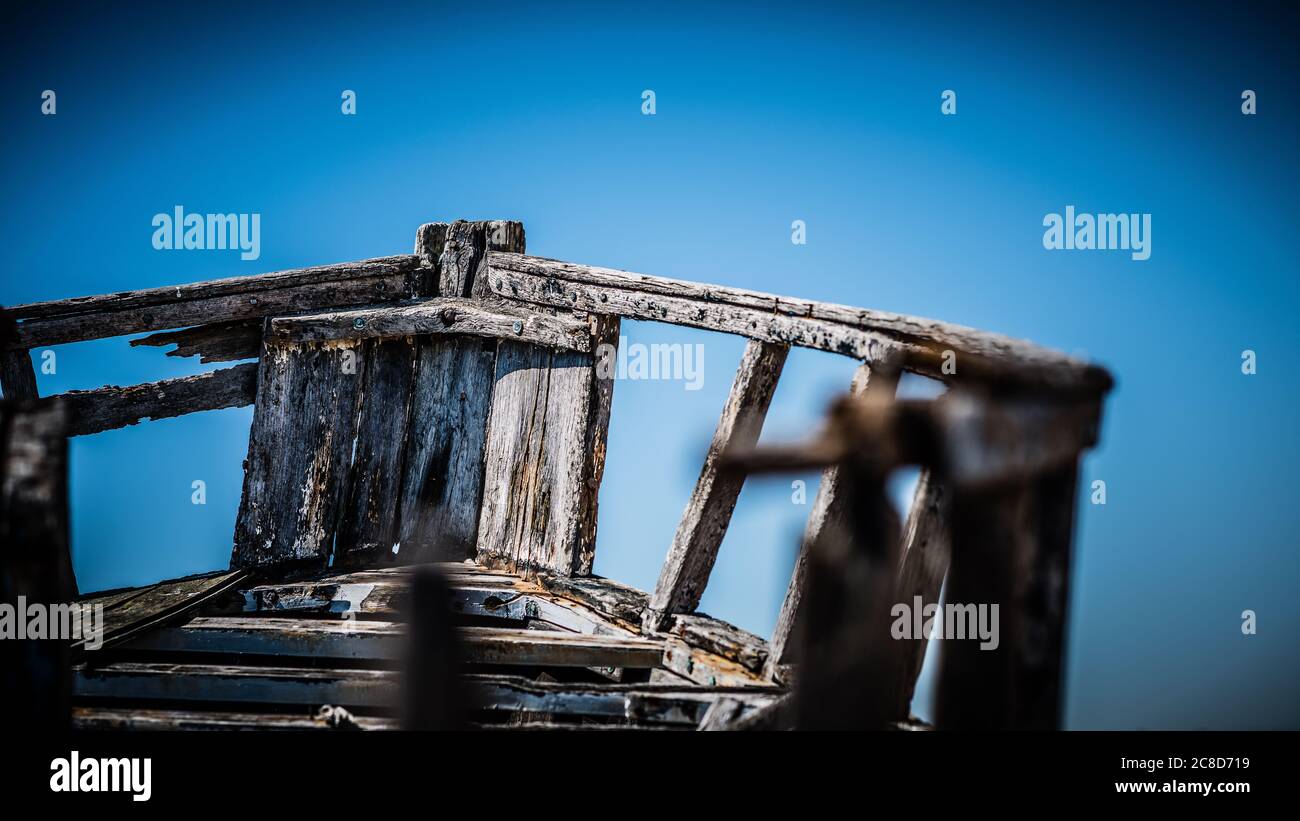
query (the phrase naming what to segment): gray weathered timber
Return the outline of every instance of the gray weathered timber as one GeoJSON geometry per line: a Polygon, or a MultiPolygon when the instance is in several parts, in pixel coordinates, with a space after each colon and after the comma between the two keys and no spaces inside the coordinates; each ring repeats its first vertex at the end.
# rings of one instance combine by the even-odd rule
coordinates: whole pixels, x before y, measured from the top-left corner
{"type": "Polygon", "coordinates": [[[25,348],[102,338],[140,332],[295,313],[330,307],[386,302],[403,297],[409,274],[420,264],[416,255],[401,256],[163,288],[18,306],[9,310],[20,320],[14,346],[25,348]]]}
{"type": "Polygon", "coordinates": [[[29,400],[37,398],[38,394],[35,374],[29,351],[24,349],[0,351],[0,385],[5,399],[14,400],[29,400]]]}
{"type": "Polygon", "coordinates": [[[516,339],[540,345],[586,352],[591,351],[591,333],[587,323],[568,316],[555,316],[515,307],[495,306],[490,309],[466,299],[438,298],[410,305],[372,308],[275,319],[271,320],[271,335],[279,342],[315,342],[342,339],[385,338],[434,334],[459,334],[493,338],[516,339]]]}
{"type": "MultiPolygon", "coordinates": [[[[902,552],[895,601],[913,606],[918,596],[923,605],[937,604],[948,567],[951,548],[948,523],[950,515],[950,500],[942,482],[928,469],[922,469],[904,528],[902,552]]],[[[898,652],[904,657],[898,668],[902,677],[898,684],[898,698],[901,715],[907,715],[924,659],[927,642],[926,636],[920,634],[909,641],[898,641],[898,652]]]]}
{"type": "Polygon", "coordinates": [[[234,730],[275,731],[328,730],[334,729],[387,730],[399,729],[399,722],[393,718],[358,715],[343,724],[334,723],[318,715],[278,713],[244,713],[238,712],[96,707],[76,707],[73,712],[74,729],[115,731],[130,730],[163,731],[230,731],[234,730]]]}
{"type": "Polygon", "coordinates": [[[140,595],[123,600],[115,606],[105,610],[101,645],[93,651],[88,650],[85,640],[74,643],[73,648],[78,651],[96,652],[128,642],[164,624],[185,618],[186,614],[199,611],[229,595],[247,578],[247,572],[243,570],[220,573],[209,573],[154,585],[144,590],[140,595]]]}
{"type": "Polygon", "coordinates": [[[144,419],[159,419],[175,417],[195,412],[250,405],[254,402],[257,389],[258,363],[247,363],[207,373],[126,387],[109,386],[87,391],[72,391],[52,397],[67,405],[69,413],[69,436],[86,435],[133,425],[144,419]]]}
{"type": "Polygon", "coordinates": [[[603,577],[595,576],[572,577],[549,574],[539,574],[537,581],[548,590],[580,602],[598,613],[632,627],[639,629],[643,613],[650,599],[646,593],[637,589],[603,577]]]}
{"type": "MultiPolygon", "coordinates": [[[[837,465],[831,465],[823,470],[816,495],[807,522],[789,584],[769,643],[770,649],[767,671],[769,677],[778,676],[780,665],[792,663],[794,644],[791,640],[796,625],[798,612],[804,589],[807,559],[810,546],[821,538],[827,527],[842,529],[844,500],[839,480],[837,465]]],[[[883,367],[874,375],[870,365],[864,364],[855,372],[850,387],[850,396],[861,397],[869,391],[891,397],[896,393],[899,378],[898,370],[883,367]]]]}
{"type": "MultiPolygon", "coordinates": [[[[181,626],[159,629],[136,639],[125,648],[161,652],[188,652],[363,660],[398,660],[404,651],[405,627],[399,623],[364,620],[305,619],[267,617],[198,617],[181,626]]],[[[464,627],[457,629],[461,658],[470,663],[489,665],[571,667],[603,666],[629,668],[651,668],[659,664],[663,651],[662,643],[631,637],[586,635],[568,632],[502,628],[464,627]]]]}
{"type": "Polygon", "coordinates": [[[632,684],[581,685],[570,683],[531,681],[520,676],[470,676],[471,685],[477,693],[481,708],[493,711],[551,713],[558,717],[589,717],[651,723],[697,725],[712,702],[720,696],[731,696],[757,707],[768,703],[776,697],[764,692],[735,687],[683,687],[674,685],[632,684]]]}
{"type": "Polygon", "coordinates": [[[365,361],[358,353],[359,342],[285,346],[266,344],[260,357],[256,406],[250,434],[243,493],[236,526],[231,568],[299,562],[326,564],[334,539],[339,507],[352,450],[357,398],[365,361]]]}
{"type": "Polygon", "coordinates": [[[458,220],[446,227],[445,243],[438,259],[438,295],[446,297],[480,297],[489,292],[482,276],[489,249],[522,254],[525,249],[525,236],[522,224],[514,221],[466,221],[458,220]]]}
{"type": "Polygon", "coordinates": [[[334,550],[336,565],[357,565],[376,562],[392,556],[392,549],[398,542],[397,529],[401,513],[400,498],[415,360],[416,342],[408,337],[366,340],[358,354],[366,360],[361,380],[356,435],[334,550]]]}
{"type": "Polygon", "coordinates": [[[916,349],[919,362],[908,361],[909,367],[933,368],[938,378],[949,378],[938,369],[944,349],[957,353],[957,379],[968,365],[976,375],[1067,390],[1104,392],[1112,384],[1106,370],[1032,343],[959,325],[922,318],[787,297],[710,284],[690,282],[517,254],[490,252],[488,266],[492,289],[505,297],[549,304],[569,304],[581,308],[745,334],[738,319],[746,315],[711,309],[727,306],[804,321],[788,327],[804,329],[793,334],[780,324],[754,330],[786,333],[786,339],[757,338],[842,352],[870,362],[873,357],[839,349],[865,343],[861,340],[830,345],[816,338],[826,332],[818,321],[866,332],[879,332],[916,349]],[[602,307],[584,304],[593,293],[602,307]]]}
{"type": "Polygon", "coordinates": [[[806,347],[835,353],[866,361],[876,361],[897,350],[905,350],[920,370],[938,372],[939,358],[920,345],[908,345],[885,333],[863,330],[828,321],[803,317],[793,317],[771,311],[676,296],[649,295],[612,287],[545,279],[530,274],[491,270],[490,276],[493,292],[511,301],[610,314],[624,317],[682,325],[733,334],[778,345],[806,347]]]}
{"type": "MultiPolygon", "coordinates": [[[[599,375],[593,355],[503,341],[498,345],[495,384],[488,424],[482,505],[478,536],[478,562],[488,565],[500,564],[523,571],[548,571],[562,576],[589,575],[594,557],[598,489],[603,472],[613,380],[599,375]]],[[[592,317],[596,347],[617,339],[618,320],[592,317]]]]}
{"type": "Polygon", "coordinates": [[[769,652],[768,643],[761,638],[721,620],[702,614],[680,614],[673,617],[671,632],[693,647],[703,649],[716,655],[739,664],[752,672],[762,672],[769,652]]]}
{"type": "Polygon", "coordinates": [[[477,337],[430,338],[419,341],[410,407],[410,418],[401,487],[396,562],[459,561],[474,555],[484,468],[484,446],[495,364],[495,342],[477,337]]]}
{"type": "Polygon", "coordinates": [[[287,667],[250,667],[246,666],[117,661],[93,668],[84,667],[74,671],[74,694],[79,697],[148,699],[153,700],[277,704],[315,706],[330,704],[351,708],[366,707],[383,708],[392,706],[396,699],[397,673],[392,671],[359,669],[339,670],[287,667]]]}
{"type": "Polygon", "coordinates": [[[443,222],[422,224],[417,230],[414,252],[419,260],[419,266],[411,273],[406,291],[410,297],[437,297],[439,284],[439,262],[445,243],[449,225],[443,222]]]}
{"type": "Polygon", "coordinates": [[[181,330],[162,332],[129,341],[131,346],[162,347],[173,344],[177,347],[165,353],[170,357],[184,357],[199,356],[201,363],[221,362],[254,359],[260,354],[263,329],[263,323],[259,318],[201,325],[181,330]]]}
{"type": "Polygon", "coordinates": [[[694,612],[703,593],[744,481],[743,473],[720,471],[719,458],[731,447],[746,448],[756,443],[788,351],[788,347],[751,340],[747,345],[696,485],[682,518],[664,564],[646,615],[645,626],[650,631],[662,630],[671,614],[694,612]]]}
{"type": "Polygon", "coordinates": [[[663,667],[699,685],[711,687],[724,686],[767,688],[776,686],[740,664],[699,647],[695,647],[678,638],[669,638],[664,642],[663,667]]]}

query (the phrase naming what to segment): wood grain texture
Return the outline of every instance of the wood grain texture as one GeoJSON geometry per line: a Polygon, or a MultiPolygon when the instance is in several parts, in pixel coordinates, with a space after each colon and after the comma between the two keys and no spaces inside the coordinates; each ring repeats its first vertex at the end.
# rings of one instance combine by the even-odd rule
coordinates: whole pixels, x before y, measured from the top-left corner
{"type": "Polygon", "coordinates": [[[35,373],[29,351],[25,349],[17,349],[0,352],[0,387],[6,400],[30,400],[38,398],[38,391],[35,373]]]}
{"type": "Polygon", "coordinates": [[[426,338],[418,344],[405,459],[402,471],[397,561],[404,563],[424,561],[456,561],[473,556],[477,540],[484,469],[484,448],[495,368],[495,343],[477,337],[426,338]]]}
{"type": "MultiPolygon", "coordinates": [[[[771,677],[780,676],[779,665],[793,663],[796,644],[792,639],[796,626],[798,612],[804,589],[807,559],[810,546],[820,539],[827,528],[844,529],[843,508],[845,501],[840,487],[838,466],[833,465],[824,469],[818,486],[818,490],[811,508],[789,584],[770,640],[767,673],[771,677]]],[[[874,375],[870,365],[864,363],[856,371],[851,382],[849,394],[855,397],[864,396],[868,391],[892,397],[897,389],[899,375],[896,370],[884,369],[874,375]]]]}
{"type": "Polygon", "coordinates": [[[333,543],[341,498],[351,457],[358,399],[365,360],[357,351],[358,343],[307,344],[291,346],[265,345],[259,363],[257,398],[245,467],[244,489],[236,525],[231,568],[289,563],[326,564],[333,543]]]}
{"type": "Polygon", "coordinates": [[[410,305],[330,312],[322,314],[272,319],[271,334],[279,342],[314,342],[345,339],[386,338],[417,335],[452,334],[521,340],[539,345],[591,352],[591,334],[587,323],[568,316],[552,316],[535,311],[502,306],[489,308],[466,299],[437,298],[410,305]]]}
{"type": "MultiPolygon", "coordinates": [[[[505,566],[524,572],[547,571],[562,576],[589,575],[594,559],[598,490],[603,471],[613,380],[598,378],[593,355],[503,341],[498,345],[495,384],[488,426],[482,506],[478,536],[478,562],[505,566]]],[[[597,346],[618,337],[618,320],[593,318],[597,346]]]]}
{"type": "Polygon", "coordinates": [[[745,448],[756,443],[788,351],[788,347],[750,340],[746,348],[694,490],[675,534],[645,617],[645,625],[648,631],[661,631],[672,614],[694,612],[702,596],[744,481],[743,473],[721,471],[719,461],[724,451],[732,447],[745,448]]]}
{"type": "Polygon", "coordinates": [[[296,313],[330,307],[359,305],[390,301],[403,295],[409,273],[419,266],[419,257],[407,255],[252,276],[19,306],[9,309],[19,322],[14,346],[27,348],[187,326],[296,313]]]}
{"type": "Polygon", "coordinates": [[[111,386],[85,391],[71,391],[54,397],[67,406],[69,413],[69,436],[87,435],[136,424],[142,420],[170,418],[201,411],[244,406],[254,403],[257,391],[258,363],[247,363],[241,365],[197,375],[125,387],[111,386]]]}
{"type": "Polygon", "coordinates": [[[910,349],[913,365],[946,379],[939,367],[944,349],[956,352],[959,378],[967,368],[974,377],[1044,384],[1063,390],[1106,391],[1112,382],[1105,370],[1032,343],[959,325],[922,318],[751,291],[738,288],[659,277],[516,254],[492,252],[487,263],[493,291],[509,298],[597,310],[632,317],[672,322],[737,333],[752,321],[751,338],[836,351],[871,362],[868,350],[877,333],[910,349]],[[791,321],[764,323],[763,314],[791,321]],[[837,328],[860,331],[867,336],[846,335],[837,328]]]}
{"type": "Polygon", "coordinates": [[[410,338],[367,340],[358,351],[365,361],[360,390],[355,443],[346,480],[346,488],[334,548],[335,564],[341,566],[374,563],[391,558],[393,548],[399,541],[397,530],[401,515],[400,496],[415,367],[416,341],[410,338]]]}
{"type": "MultiPolygon", "coordinates": [[[[381,621],[222,616],[194,618],[184,625],[156,630],[129,643],[125,649],[159,652],[242,654],[284,657],[399,661],[405,648],[406,629],[401,623],[381,621]]],[[[662,643],[631,637],[586,635],[568,632],[486,627],[462,627],[455,631],[463,660],[472,664],[521,666],[653,668],[659,664],[663,651],[662,643]]]]}
{"type": "Polygon", "coordinates": [[[163,347],[174,344],[175,348],[165,353],[170,357],[186,357],[199,356],[202,363],[233,361],[256,358],[260,354],[263,326],[263,322],[256,319],[202,325],[175,331],[162,332],[130,341],[131,346],[163,347]]]}

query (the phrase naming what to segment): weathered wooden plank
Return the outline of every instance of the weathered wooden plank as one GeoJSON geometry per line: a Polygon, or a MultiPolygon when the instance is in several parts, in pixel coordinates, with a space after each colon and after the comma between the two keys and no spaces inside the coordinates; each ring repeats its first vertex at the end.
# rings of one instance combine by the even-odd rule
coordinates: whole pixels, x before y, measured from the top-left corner
{"type": "Polygon", "coordinates": [[[418,265],[418,257],[411,255],[205,283],[14,307],[11,311],[20,318],[15,345],[28,348],[188,326],[296,313],[338,306],[349,306],[391,301],[403,297],[409,273],[418,265]]]}
{"type": "Polygon", "coordinates": [[[434,334],[458,334],[494,338],[515,339],[545,346],[588,352],[592,350],[591,333],[587,323],[568,315],[554,316],[522,308],[505,306],[488,308],[465,299],[440,298],[409,305],[362,309],[273,319],[271,323],[271,335],[280,342],[327,341],[341,339],[385,338],[434,334]]]}
{"type": "MultiPolygon", "coordinates": [[[[780,678],[782,672],[779,666],[794,662],[793,651],[797,644],[791,640],[797,623],[797,616],[804,589],[808,551],[828,527],[842,529],[844,501],[838,475],[838,465],[831,465],[823,470],[814,502],[811,508],[789,584],[769,643],[770,651],[768,659],[767,676],[780,678]]],[[[900,375],[896,369],[884,367],[874,374],[869,364],[863,364],[856,371],[850,384],[850,396],[858,397],[866,395],[868,391],[892,398],[897,390],[900,375]]]]}
{"type": "Polygon", "coordinates": [[[539,574],[536,581],[552,592],[580,602],[598,613],[628,625],[639,628],[643,612],[648,604],[649,596],[645,592],[604,577],[594,576],[569,577],[550,574],[539,574]]]}
{"type": "Polygon", "coordinates": [[[368,340],[360,347],[360,354],[366,361],[361,380],[355,444],[334,549],[335,565],[358,565],[388,559],[399,542],[400,498],[416,353],[415,339],[405,338],[368,340]]]}
{"type": "Polygon", "coordinates": [[[747,323],[754,322],[750,336],[768,341],[836,351],[868,361],[875,359],[864,350],[874,337],[848,337],[824,323],[884,337],[914,349],[909,367],[919,365],[941,377],[942,351],[956,352],[959,378],[967,367],[974,375],[1095,392],[1107,391],[1112,382],[1105,370],[1032,343],[959,325],[922,318],[775,295],[710,284],[670,279],[510,253],[492,252],[487,263],[492,290],[508,298],[608,312],[631,317],[678,323],[738,333],[747,323]],[[793,322],[766,324],[758,317],[773,314],[793,322]]]}
{"type": "Polygon", "coordinates": [[[174,344],[175,348],[165,353],[170,357],[186,357],[199,356],[202,363],[233,361],[256,358],[260,353],[263,330],[263,321],[256,319],[250,319],[201,325],[180,330],[162,332],[129,341],[131,346],[163,347],[174,344]]]}
{"type": "Polygon", "coordinates": [[[305,285],[315,285],[359,279],[380,278],[420,266],[420,259],[414,255],[395,255],[364,260],[198,282],[98,295],[55,300],[14,306],[8,309],[17,320],[42,319],[128,309],[136,310],[213,297],[250,294],[305,285]]]}
{"type": "MultiPolygon", "coordinates": [[[[182,619],[188,614],[210,605],[236,590],[248,575],[243,570],[202,574],[158,583],[142,590],[139,595],[123,599],[114,606],[105,608],[101,649],[125,643],[162,625],[182,619]]],[[[74,644],[74,649],[83,649],[88,642],[83,641],[74,644]]]]}
{"type": "Polygon", "coordinates": [[[318,715],[308,715],[277,713],[262,713],[96,707],[83,707],[73,709],[73,727],[78,730],[101,731],[230,731],[235,730],[278,731],[327,730],[333,729],[394,730],[401,728],[399,722],[394,718],[361,715],[353,716],[341,726],[318,715]]]}
{"type": "MultiPolygon", "coordinates": [[[[604,460],[613,379],[598,379],[593,355],[504,341],[498,345],[495,383],[487,430],[486,459],[478,541],[478,562],[488,565],[502,565],[528,572],[547,571],[563,576],[589,575],[594,558],[597,501],[604,460]]],[[[618,337],[617,320],[594,319],[594,340],[598,346],[618,337]]]]}
{"type": "Polygon", "coordinates": [[[771,701],[775,696],[760,691],[736,687],[680,687],[675,685],[631,684],[584,685],[569,683],[531,681],[518,677],[496,676],[473,676],[469,680],[477,694],[480,707],[486,710],[516,712],[548,713],[558,716],[580,716],[657,724],[697,725],[710,705],[720,696],[731,696],[758,707],[771,701]]]}
{"type": "Polygon", "coordinates": [[[484,449],[495,366],[495,343],[474,337],[426,338],[418,346],[415,381],[410,402],[410,418],[401,488],[397,562],[460,561],[474,554],[479,523],[479,510],[483,484],[484,449]]]}
{"type": "Polygon", "coordinates": [[[357,343],[308,344],[292,346],[265,345],[259,363],[256,408],[250,434],[243,495],[236,525],[231,568],[298,562],[326,564],[336,532],[338,511],[351,455],[359,383],[365,360],[357,355],[357,343]]]}
{"type": "MultiPolygon", "coordinates": [[[[902,552],[895,601],[915,608],[918,601],[924,606],[938,603],[951,552],[949,530],[950,500],[941,481],[928,469],[922,469],[904,529],[902,552]]],[[[901,715],[908,715],[917,680],[923,664],[928,638],[923,634],[908,641],[898,641],[898,651],[903,657],[898,667],[901,677],[898,683],[898,702],[901,715]]]]}
{"type": "Polygon", "coordinates": [[[700,601],[744,481],[742,472],[721,472],[718,460],[727,448],[751,446],[756,443],[788,351],[788,347],[751,340],[747,345],[696,485],[674,537],[645,617],[646,629],[653,631],[663,630],[671,614],[693,612],[700,601]]]}
{"type": "Polygon", "coordinates": [[[347,707],[391,708],[396,702],[397,673],[393,671],[361,669],[337,670],[310,668],[128,662],[118,661],[95,667],[83,667],[74,671],[74,694],[80,698],[125,698],[155,700],[308,705],[332,704],[347,707]]]}
{"type": "Polygon", "coordinates": [[[3,392],[4,398],[10,400],[31,400],[37,398],[38,394],[35,374],[29,351],[24,349],[0,351],[0,388],[3,392]]]}
{"type": "Polygon", "coordinates": [[[673,617],[671,624],[671,632],[690,645],[739,664],[750,671],[758,673],[762,671],[769,653],[768,643],[759,637],[730,624],[703,614],[680,614],[673,617]]]}
{"type": "Polygon", "coordinates": [[[677,638],[670,638],[665,642],[662,663],[665,668],[701,685],[711,687],[736,687],[769,688],[775,685],[741,665],[701,648],[694,647],[677,638]]]}
{"type": "MultiPolygon", "coordinates": [[[[20,599],[49,606],[68,603],[76,596],[76,584],[72,568],[68,527],[66,415],[63,408],[52,401],[0,401],[0,601],[8,607],[18,607],[20,599]]],[[[7,723],[12,732],[43,733],[67,730],[70,709],[69,642],[61,640],[17,640],[9,636],[0,641],[0,698],[10,711],[7,723]]]]}
{"type": "MultiPolygon", "coordinates": [[[[360,669],[338,670],[284,667],[253,667],[160,663],[114,662],[95,669],[78,669],[74,688],[77,697],[166,699],[176,701],[319,705],[330,704],[353,708],[391,708],[397,697],[397,672],[360,669]]],[[[486,711],[547,713],[559,716],[589,717],[661,724],[697,725],[710,704],[721,694],[746,700],[758,708],[775,698],[762,692],[731,687],[683,687],[648,684],[582,684],[534,681],[516,676],[473,675],[465,677],[478,709],[486,711]]]]}
{"type": "MultiPolygon", "coordinates": [[[[365,660],[397,660],[403,658],[406,628],[402,623],[369,620],[301,619],[269,617],[197,617],[182,626],[157,629],[126,644],[125,649],[159,652],[190,652],[365,660]]],[[[663,652],[663,643],[634,637],[583,634],[560,631],[477,627],[457,628],[460,655],[469,663],[488,665],[651,668],[659,665],[663,652]]]]}
{"type": "Polygon", "coordinates": [[[145,419],[171,418],[195,412],[250,405],[254,402],[257,389],[258,363],[247,363],[207,373],[125,387],[111,386],[85,391],[72,391],[52,397],[67,405],[69,412],[69,436],[86,435],[133,425],[145,419]]]}

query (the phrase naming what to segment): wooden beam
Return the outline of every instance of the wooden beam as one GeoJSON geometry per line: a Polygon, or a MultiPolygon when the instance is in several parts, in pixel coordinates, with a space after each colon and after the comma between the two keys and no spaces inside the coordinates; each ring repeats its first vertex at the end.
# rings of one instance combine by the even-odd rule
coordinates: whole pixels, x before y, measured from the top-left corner
{"type": "Polygon", "coordinates": [[[256,396],[258,363],[247,363],[203,374],[125,387],[112,386],[86,391],[72,391],[52,397],[69,407],[69,436],[86,435],[133,425],[144,419],[159,419],[175,417],[195,412],[250,405],[256,396]]]}
{"type": "MultiPolygon", "coordinates": [[[[327,730],[340,728],[319,715],[187,710],[169,710],[111,707],[95,707],[81,706],[73,709],[73,727],[79,730],[106,731],[149,731],[242,730],[275,731],[327,730]]],[[[377,730],[397,730],[401,725],[395,718],[357,715],[352,717],[346,729],[377,730]]]]}
{"type": "MultiPolygon", "coordinates": [[[[21,599],[48,606],[66,604],[77,596],[69,542],[66,418],[64,408],[47,400],[27,402],[7,400],[0,402],[0,599],[6,608],[21,607],[21,599]]],[[[35,734],[64,731],[68,728],[71,690],[69,642],[58,640],[27,640],[23,635],[0,640],[0,698],[10,711],[6,722],[11,732],[35,734]]]]}
{"type": "Polygon", "coordinates": [[[129,341],[132,347],[142,346],[161,347],[174,344],[175,348],[165,353],[170,357],[184,357],[199,356],[201,363],[223,362],[257,358],[260,352],[263,333],[263,323],[259,318],[201,325],[181,330],[162,332],[129,341]]]}
{"type": "MultiPolygon", "coordinates": [[[[895,602],[915,608],[918,598],[922,607],[938,603],[951,555],[949,520],[951,513],[950,496],[941,480],[928,469],[922,469],[904,528],[902,551],[895,602]]],[[[928,638],[921,634],[910,641],[898,641],[898,651],[902,657],[897,667],[901,677],[898,683],[898,703],[901,716],[908,716],[917,680],[923,666],[928,638]]]]}
{"type": "MultiPolygon", "coordinates": [[[[479,519],[477,559],[480,564],[510,568],[512,572],[547,572],[563,576],[589,575],[594,559],[598,493],[603,472],[613,380],[601,372],[594,355],[504,340],[498,343],[495,380],[488,423],[481,515],[479,519]]],[[[592,316],[594,350],[607,350],[618,338],[618,319],[592,316]]]]}
{"type": "Polygon", "coordinates": [[[763,670],[769,653],[768,643],[759,637],[721,620],[701,614],[681,614],[674,616],[671,626],[671,633],[693,647],[701,649],[738,664],[752,672],[758,673],[763,670]]]}
{"type": "MultiPolygon", "coordinates": [[[[845,526],[843,518],[844,492],[840,486],[838,465],[831,465],[823,470],[814,502],[809,514],[792,574],[769,644],[766,673],[770,677],[780,677],[780,666],[794,662],[792,651],[795,645],[791,640],[796,626],[797,616],[805,585],[806,564],[810,546],[820,539],[828,527],[842,530],[845,526]]],[[[870,364],[862,364],[856,371],[850,384],[850,397],[864,397],[869,390],[874,394],[892,398],[896,391],[900,375],[896,369],[883,368],[874,375],[870,364]]]]}
{"type": "Polygon", "coordinates": [[[418,267],[419,257],[409,255],[162,288],[17,306],[9,310],[19,319],[15,346],[26,348],[103,338],[141,332],[303,312],[330,307],[386,302],[405,297],[408,275],[418,267]]]}
{"type": "Polygon", "coordinates": [[[242,568],[293,563],[324,568],[333,545],[338,522],[338,513],[352,456],[356,410],[365,361],[358,353],[358,343],[342,342],[285,346],[265,344],[258,365],[256,408],[250,432],[243,491],[236,526],[231,568],[242,568]]]}
{"type": "Polygon", "coordinates": [[[3,391],[4,398],[10,400],[29,400],[36,399],[38,395],[36,378],[29,351],[25,349],[17,349],[0,352],[0,387],[3,391]]]}
{"type": "MultiPolygon", "coordinates": [[[[197,617],[182,626],[156,630],[129,643],[128,649],[161,652],[191,652],[363,660],[399,660],[405,649],[405,626],[396,622],[353,619],[298,619],[261,616],[257,617],[197,617]]],[[[457,629],[461,656],[469,663],[488,665],[651,668],[659,665],[663,652],[663,643],[630,637],[584,635],[570,632],[486,627],[462,627],[457,629]]]]}
{"type": "Polygon", "coordinates": [[[526,341],[538,345],[587,352],[592,350],[590,329],[587,322],[567,316],[554,316],[534,311],[502,306],[489,308],[465,299],[439,298],[410,305],[332,312],[321,314],[272,319],[271,336],[281,342],[316,342],[345,339],[388,338],[433,334],[453,334],[526,341]]]}
{"type": "Polygon", "coordinates": [[[522,255],[495,252],[489,255],[489,275],[493,291],[509,299],[572,307],[741,334],[767,341],[832,351],[873,362],[873,346],[891,340],[909,350],[909,366],[948,381],[942,369],[944,350],[956,353],[957,378],[971,377],[1102,393],[1112,384],[1106,370],[1031,343],[958,325],[916,317],[641,274],[522,255]]]}
{"type": "Polygon", "coordinates": [[[650,631],[663,630],[672,614],[693,612],[700,601],[744,481],[743,473],[720,471],[719,459],[725,450],[735,447],[744,448],[756,443],[788,351],[786,346],[751,340],[747,345],[696,485],[676,532],[644,619],[645,628],[650,631]]]}

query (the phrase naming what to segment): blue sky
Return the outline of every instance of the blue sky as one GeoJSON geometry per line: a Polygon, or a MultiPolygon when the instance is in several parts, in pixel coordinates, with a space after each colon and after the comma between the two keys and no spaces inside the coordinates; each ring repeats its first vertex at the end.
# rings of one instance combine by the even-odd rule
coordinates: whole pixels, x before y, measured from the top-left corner
{"type": "MultiPolygon", "coordinates": [[[[901,6],[517,5],[330,6],[308,13],[227,2],[59,13],[48,3],[5,13],[4,98],[2,304],[98,293],[408,252],[420,222],[461,218],[522,219],[533,254],[940,318],[1023,337],[1096,359],[1117,375],[1098,449],[1085,460],[1081,482],[1107,481],[1107,505],[1094,507],[1081,493],[1068,671],[1067,723],[1079,727],[1300,727],[1300,563],[1292,486],[1298,389],[1289,371],[1296,346],[1297,117],[1288,97],[1296,72],[1294,11],[1276,20],[1241,7],[1163,11],[1102,4],[1074,10],[922,3],[901,6]],[[1152,256],[1043,250],[1042,217],[1070,205],[1080,210],[1152,213],[1152,256]],[[150,218],[179,204],[190,210],[262,214],[261,259],[241,262],[237,251],[154,251],[150,218]],[[357,116],[339,113],[341,90],[357,91],[357,116]],[[939,114],[942,90],[957,91],[957,116],[939,114]],[[1257,611],[1259,634],[1241,635],[1240,612],[1257,611]],[[40,115],[40,92],[57,91],[58,114],[40,115]],[[1240,92],[1256,90],[1259,114],[1241,115],[1240,92]],[[1258,374],[1240,373],[1242,349],[1258,352],[1258,374]],[[793,219],[807,222],[807,245],[790,244],[793,219]],[[643,89],[657,95],[656,115],[641,115],[643,89]]],[[[74,439],[72,454],[74,562],[83,590],[138,584],[227,564],[251,411],[237,408],[74,439]],[[190,504],[192,480],[207,482],[208,504],[190,504]]],[[[651,588],[729,387],[743,341],[692,330],[627,322],[628,341],[703,343],[706,381],[695,393],[672,381],[618,383],[599,527],[596,572],[651,588]]],[[[789,481],[768,479],[746,487],[702,607],[764,635],[774,623],[807,507],[791,504],[789,481]]],[[[38,376],[41,393],[163,379],[205,368],[115,339],[57,347],[58,374],[38,376]]],[[[805,436],[852,373],[854,363],[810,351],[791,353],[764,438],[805,436]]],[[[915,709],[927,713],[928,675],[915,709]]]]}

